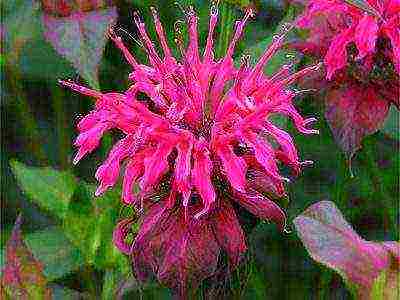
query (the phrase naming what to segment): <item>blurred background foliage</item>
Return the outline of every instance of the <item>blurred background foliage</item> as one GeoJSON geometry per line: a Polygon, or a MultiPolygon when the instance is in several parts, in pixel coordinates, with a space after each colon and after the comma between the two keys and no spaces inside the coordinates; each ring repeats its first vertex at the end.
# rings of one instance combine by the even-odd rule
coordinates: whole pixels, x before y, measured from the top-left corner
{"type": "MultiPolygon", "coordinates": [[[[184,18],[182,11],[173,1],[128,0],[120,1],[40,1],[17,0],[13,1],[1,1],[2,14],[1,39],[1,82],[2,140],[1,163],[1,240],[3,249],[18,214],[22,212],[24,240],[36,258],[43,263],[45,276],[50,283],[54,299],[75,299],[81,297],[104,299],[121,298],[168,299],[172,296],[167,289],[154,282],[143,285],[137,283],[130,275],[129,261],[115,249],[111,242],[113,228],[119,218],[130,212],[119,205],[119,187],[99,198],[92,197],[95,187],[94,170],[102,162],[115,137],[108,135],[103,139],[101,148],[75,167],[71,160],[74,150],[71,144],[76,136],[74,127],[82,115],[89,111],[92,104],[91,100],[59,87],[57,80],[68,78],[100,88],[104,91],[121,91],[127,88],[130,68],[114,45],[102,37],[109,23],[116,23],[117,32],[139,60],[146,61],[145,53],[135,41],[137,35],[133,22],[133,11],[138,10],[148,25],[152,23],[149,5],[157,6],[171,45],[174,39],[174,23],[184,18]],[[71,20],[64,24],[56,24],[55,20],[69,17],[77,7],[84,13],[105,15],[102,25],[88,17],[86,27],[71,20]],[[59,44],[51,43],[52,31],[63,36],[59,44]],[[67,5],[55,6],[51,4],[63,2],[67,5]],[[63,47],[68,52],[60,55],[63,47]]],[[[305,169],[302,175],[289,185],[289,202],[284,204],[290,221],[311,204],[323,199],[333,200],[361,236],[369,240],[398,240],[399,202],[399,161],[398,114],[394,112],[383,130],[365,139],[362,150],[357,153],[352,163],[354,178],[349,171],[349,163],[335,143],[322,113],[322,101],[312,96],[300,96],[297,105],[304,116],[317,115],[320,136],[302,136],[288,123],[278,119],[294,136],[303,160],[314,160],[314,165],[305,169]]],[[[205,281],[198,294],[199,298],[214,299],[226,294],[233,299],[343,299],[352,299],[339,276],[328,269],[312,261],[295,232],[283,235],[272,225],[261,221],[248,236],[249,249],[246,259],[232,277],[218,283],[205,281]]],[[[254,61],[270,42],[274,33],[279,31],[283,23],[294,19],[297,11],[285,1],[273,0],[220,0],[220,21],[216,37],[217,54],[221,55],[227,47],[235,20],[241,17],[245,8],[250,5],[258,12],[245,29],[245,33],[237,48],[235,58],[238,63],[242,55],[249,54],[254,61]]],[[[207,31],[210,2],[197,0],[180,0],[180,6],[194,5],[199,15],[200,42],[203,46],[207,31]]],[[[285,63],[295,62],[298,67],[305,63],[305,58],[288,50],[281,50],[266,69],[269,74],[285,63]]],[[[152,37],[157,36],[151,24],[148,29],[152,37]]]]}

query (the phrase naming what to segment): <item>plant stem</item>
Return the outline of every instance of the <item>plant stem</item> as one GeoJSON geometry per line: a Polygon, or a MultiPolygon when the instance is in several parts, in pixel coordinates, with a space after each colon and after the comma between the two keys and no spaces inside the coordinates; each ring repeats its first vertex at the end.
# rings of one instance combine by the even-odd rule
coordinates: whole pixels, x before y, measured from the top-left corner
{"type": "Polygon", "coordinates": [[[71,144],[70,142],[71,138],[69,132],[69,127],[66,116],[67,116],[64,106],[63,97],[63,93],[58,86],[52,88],[52,103],[55,115],[55,124],[58,143],[58,158],[61,169],[67,169],[71,167],[71,165],[68,160],[68,156],[71,149],[71,144]]]}
{"type": "Polygon", "coordinates": [[[220,6],[220,19],[221,29],[217,42],[216,57],[223,57],[228,47],[230,39],[231,36],[234,28],[234,10],[232,6],[230,4],[226,3],[221,3],[220,6]]]}

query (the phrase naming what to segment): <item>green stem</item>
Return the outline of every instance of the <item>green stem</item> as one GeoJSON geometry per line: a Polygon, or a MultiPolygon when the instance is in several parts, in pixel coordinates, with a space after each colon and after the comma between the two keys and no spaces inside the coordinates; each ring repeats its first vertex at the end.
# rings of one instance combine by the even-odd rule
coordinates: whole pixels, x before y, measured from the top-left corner
{"type": "Polygon", "coordinates": [[[217,48],[215,53],[217,57],[223,57],[228,47],[231,36],[234,29],[234,20],[235,16],[233,7],[229,4],[225,3],[220,3],[220,21],[221,27],[220,32],[217,43],[217,48]]]}
{"type": "Polygon", "coordinates": [[[339,205],[343,207],[342,208],[346,205],[345,200],[346,202],[346,192],[347,180],[346,176],[347,168],[348,168],[343,158],[339,157],[337,161],[337,169],[336,167],[337,174],[335,183],[334,188],[334,198],[339,205]]]}
{"type": "Polygon", "coordinates": [[[116,295],[115,296],[116,293],[118,282],[121,278],[120,277],[115,270],[106,270],[105,274],[104,275],[104,279],[101,297],[102,300],[114,299],[116,295]]]}
{"type": "Polygon", "coordinates": [[[71,164],[69,163],[68,156],[71,150],[71,138],[69,132],[69,125],[67,120],[67,116],[65,111],[63,99],[63,93],[59,87],[55,86],[52,90],[52,103],[55,115],[55,128],[57,136],[58,144],[58,158],[61,169],[67,169],[71,167],[71,164]]]}

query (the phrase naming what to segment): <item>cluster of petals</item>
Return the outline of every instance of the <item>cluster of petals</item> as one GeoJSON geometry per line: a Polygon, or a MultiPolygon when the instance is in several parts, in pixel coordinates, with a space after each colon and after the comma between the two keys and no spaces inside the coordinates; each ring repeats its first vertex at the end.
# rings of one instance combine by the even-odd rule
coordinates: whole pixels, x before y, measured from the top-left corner
{"type": "Polygon", "coordinates": [[[216,59],[213,53],[213,37],[218,17],[218,10],[212,6],[209,22],[209,30],[203,54],[199,51],[197,27],[198,18],[191,7],[185,12],[189,38],[187,48],[178,34],[176,42],[181,55],[179,60],[173,57],[156,11],[152,8],[155,27],[163,54],[159,54],[147,33],[145,25],[136,13],[134,19],[145,50],[148,56],[149,65],[140,64],[111,29],[110,36],[134,70],[128,75],[132,85],[123,93],[101,93],[68,81],[60,81],[64,86],[95,99],[95,108],[78,123],[79,135],[75,141],[78,151],[73,163],[76,163],[96,148],[105,132],[118,129],[124,137],[113,146],[106,160],[97,170],[96,177],[100,184],[96,192],[98,196],[116,184],[123,168],[122,198],[123,204],[135,206],[141,213],[141,226],[132,244],[126,242],[133,220],[127,219],[120,222],[114,233],[114,242],[121,251],[132,256],[134,269],[139,278],[144,279],[150,274],[155,274],[160,281],[184,293],[189,288],[215,272],[222,250],[227,254],[233,268],[246,250],[245,237],[233,208],[242,206],[257,217],[275,222],[282,231],[285,227],[285,214],[267,193],[277,198],[285,195],[284,182],[289,180],[280,174],[279,163],[287,164],[297,175],[304,163],[300,161],[292,137],[285,131],[273,124],[269,117],[275,114],[282,114],[292,119],[296,128],[303,134],[314,134],[319,132],[308,127],[315,118],[304,119],[292,104],[296,94],[287,86],[316,69],[319,65],[306,68],[290,75],[290,66],[284,66],[271,77],[263,75],[263,67],[283,43],[284,34],[277,36],[253,68],[245,58],[239,68],[235,67],[233,59],[234,48],[253,12],[247,11],[243,19],[236,23],[234,34],[224,57],[216,59]],[[138,185],[138,193],[133,192],[138,185]]]}
{"type": "Polygon", "coordinates": [[[388,57],[394,67],[395,71],[400,74],[400,0],[368,0],[364,1],[344,0],[295,0],[307,6],[304,12],[297,21],[298,28],[305,28],[310,30],[310,36],[306,43],[298,45],[303,51],[312,54],[316,54],[324,57],[324,61],[327,69],[327,79],[330,80],[337,70],[341,69],[347,65],[348,54],[347,47],[351,44],[355,44],[358,53],[355,59],[359,61],[361,60],[370,65],[379,48],[381,48],[381,55],[388,57]]]}

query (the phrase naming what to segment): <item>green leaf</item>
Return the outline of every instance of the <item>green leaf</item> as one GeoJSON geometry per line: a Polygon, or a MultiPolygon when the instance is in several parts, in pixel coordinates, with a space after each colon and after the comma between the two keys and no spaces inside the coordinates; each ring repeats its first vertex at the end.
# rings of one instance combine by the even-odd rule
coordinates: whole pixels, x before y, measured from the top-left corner
{"type": "Polygon", "coordinates": [[[32,201],[51,214],[59,218],[63,218],[67,211],[70,200],[77,185],[75,177],[71,173],[64,171],[60,171],[47,167],[42,168],[25,166],[26,165],[13,159],[10,163],[12,170],[21,188],[32,201]]]}
{"type": "Polygon", "coordinates": [[[78,269],[84,262],[81,252],[75,247],[70,242],[60,228],[56,227],[52,227],[44,230],[35,232],[31,234],[26,235],[25,240],[26,243],[31,250],[34,256],[44,264],[44,274],[50,281],[64,276],[78,269]]]}
{"type": "Polygon", "coordinates": [[[392,105],[389,110],[388,114],[381,130],[383,133],[391,138],[395,139],[400,140],[400,114],[398,110],[392,105]]]}
{"type": "Polygon", "coordinates": [[[90,192],[85,185],[79,185],[74,195],[73,199],[70,203],[65,217],[63,221],[63,230],[71,242],[82,251],[86,261],[90,264],[92,264],[99,242],[98,231],[96,231],[96,225],[97,221],[94,214],[90,192]]]}
{"type": "Polygon", "coordinates": [[[45,14],[43,16],[44,34],[48,42],[55,48],[57,52],[68,60],[78,71],[83,78],[94,88],[99,88],[98,77],[98,69],[107,40],[108,40],[107,33],[109,26],[115,22],[117,17],[116,7],[111,7],[106,9],[98,10],[87,12],[80,12],[74,13],[67,17],[55,17],[45,14]]]}
{"type": "Polygon", "coordinates": [[[119,191],[115,190],[110,191],[99,197],[94,197],[95,186],[88,184],[81,184],[76,191],[70,204],[65,218],[63,224],[64,231],[73,244],[81,250],[87,263],[95,265],[99,269],[111,268],[116,268],[125,273],[129,271],[125,268],[129,265],[125,257],[117,250],[112,241],[113,231],[118,219],[119,214],[121,207],[119,191]]]}

